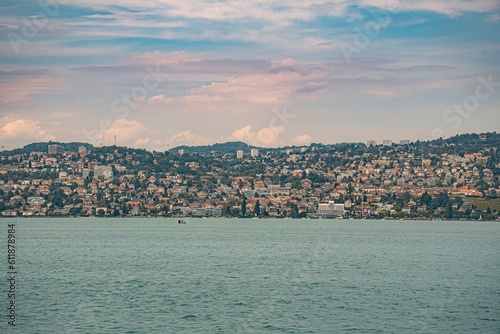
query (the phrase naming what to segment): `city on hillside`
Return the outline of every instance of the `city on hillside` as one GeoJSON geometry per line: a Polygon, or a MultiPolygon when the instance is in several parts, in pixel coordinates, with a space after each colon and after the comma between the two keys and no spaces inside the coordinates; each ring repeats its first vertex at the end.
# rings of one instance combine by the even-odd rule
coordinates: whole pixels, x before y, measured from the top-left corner
{"type": "Polygon", "coordinates": [[[252,147],[240,142],[201,147],[184,147],[160,152],[116,146],[95,147],[84,143],[35,143],[16,150],[0,152],[0,211],[2,216],[12,217],[17,216],[178,217],[200,217],[353,218],[481,220],[499,220],[500,202],[500,134],[492,133],[460,135],[446,139],[412,142],[404,140],[397,143],[387,140],[380,143],[371,140],[366,143],[314,144],[299,147],[267,148],[252,147]]]}

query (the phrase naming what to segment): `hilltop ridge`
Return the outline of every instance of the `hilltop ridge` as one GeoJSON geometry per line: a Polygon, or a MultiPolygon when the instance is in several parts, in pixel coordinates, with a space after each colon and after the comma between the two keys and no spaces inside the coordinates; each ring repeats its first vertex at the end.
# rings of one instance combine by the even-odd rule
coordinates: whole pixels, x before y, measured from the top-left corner
{"type": "MultiPolygon", "coordinates": [[[[241,141],[229,141],[231,142],[217,143],[210,145],[199,145],[195,146],[183,145],[168,149],[166,152],[176,153],[180,150],[184,150],[184,153],[190,154],[227,153],[233,153],[240,149],[247,154],[252,148],[256,148],[263,152],[274,152],[282,150],[292,150],[319,148],[338,149],[342,150],[352,148],[361,148],[370,150],[367,144],[359,142],[345,142],[330,144],[316,143],[312,143],[308,145],[298,145],[278,147],[260,147],[248,144],[241,141]]],[[[496,132],[490,132],[481,134],[473,133],[461,134],[447,138],[442,138],[431,140],[420,140],[412,141],[408,144],[401,144],[393,143],[388,147],[395,146],[432,147],[444,147],[448,146],[450,153],[458,153],[461,151],[468,153],[470,149],[475,150],[479,147],[500,147],[500,135],[496,132]]],[[[64,142],[50,141],[48,142],[37,142],[28,144],[21,148],[3,151],[2,154],[28,154],[32,152],[47,152],[48,145],[56,144],[64,147],[67,152],[78,152],[80,146],[85,146],[88,150],[95,149],[105,149],[113,146],[98,147],[86,142],[64,142]]],[[[143,151],[151,152],[145,149],[122,146],[117,146],[123,149],[143,151]]],[[[380,149],[384,147],[383,143],[379,143],[373,147],[380,149]]]]}

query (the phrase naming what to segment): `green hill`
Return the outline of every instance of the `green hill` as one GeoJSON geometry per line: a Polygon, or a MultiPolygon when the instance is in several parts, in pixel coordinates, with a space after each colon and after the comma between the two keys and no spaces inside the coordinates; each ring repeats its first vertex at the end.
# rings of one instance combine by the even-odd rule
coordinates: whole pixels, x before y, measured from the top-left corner
{"type": "Polygon", "coordinates": [[[66,152],[78,152],[80,146],[85,146],[90,151],[93,147],[91,144],[79,142],[72,142],[68,143],[54,142],[50,141],[48,142],[43,142],[33,143],[26,145],[22,148],[14,149],[10,151],[5,151],[5,153],[13,155],[16,154],[29,154],[34,151],[37,152],[48,152],[48,145],[56,144],[60,145],[64,147],[66,152]]]}
{"type": "Polygon", "coordinates": [[[228,142],[226,143],[217,143],[212,145],[198,146],[180,146],[170,149],[171,152],[178,152],[178,150],[183,149],[187,153],[208,153],[212,152],[225,153],[233,153],[238,150],[242,150],[245,152],[250,152],[251,146],[243,142],[228,142]]]}
{"type": "MultiPolygon", "coordinates": [[[[387,147],[380,145],[368,148],[364,143],[346,143],[328,144],[314,143],[308,146],[308,150],[315,149],[320,151],[327,150],[332,150],[354,154],[372,153],[377,155],[381,151],[387,151],[394,147],[398,146],[401,151],[407,151],[419,155],[432,153],[435,154],[441,154],[445,153],[462,155],[468,153],[491,149],[496,150],[500,145],[500,134],[496,132],[490,132],[482,134],[461,134],[449,138],[426,141],[417,140],[408,145],[403,146],[395,144],[391,147],[387,147]]],[[[196,146],[188,146],[186,145],[178,146],[169,150],[171,153],[177,153],[181,148],[188,154],[196,153],[199,154],[206,154],[211,152],[224,153],[233,153],[238,150],[242,150],[248,154],[253,146],[240,141],[235,142],[217,143],[212,145],[196,146]]],[[[2,152],[2,154],[12,155],[17,154],[28,154],[33,151],[44,152],[48,152],[48,145],[53,144],[57,144],[63,146],[66,152],[78,152],[79,146],[85,146],[89,150],[107,150],[111,148],[118,149],[114,146],[102,147],[97,148],[88,143],[78,142],[63,143],[49,141],[51,142],[42,142],[32,143],[20,148],[2,152]]],[[[277,152],[289,149],[293,151],[299,151],[299,146],[286,146],[278,148],[266,148],[256,147],[263,152],[277,152]]],[[[137,149],[122,147],[119,150],[132,152],[137,149]]],[[[143,148],[138,151],[146,151],[143,148]]]]}

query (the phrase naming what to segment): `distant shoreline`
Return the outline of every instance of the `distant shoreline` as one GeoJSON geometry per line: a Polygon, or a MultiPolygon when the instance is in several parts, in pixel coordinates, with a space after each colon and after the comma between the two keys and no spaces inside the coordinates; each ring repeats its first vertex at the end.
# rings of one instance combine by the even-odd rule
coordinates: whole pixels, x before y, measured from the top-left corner
{"type": "Polygon", "coordinates": [[[107,216],[103,217],[91,216],[83,217],[85,216],[25,216],[11,217],[1,216],[0,219],[64,219],[68,218],[73,219],[144,219],[165,219],[176,220],[180,219],[189,220],[226,220],[230,219],[247,220],[293,220],[300,221],[298,220],[319,221],[358,221],[362,220],[377,221],[411,221],[434,222],[444,221],[447,222],[500,222],[500,220],[487,220],[483,219],[479,220],[468,220],[464,219],[460,220],[448,219],[433,219],[411,218],[345,218],[341,219],[329,218],[301,218],[279,217],[203,217],[181,217],[141,216],[111,217],[107,216]]]}

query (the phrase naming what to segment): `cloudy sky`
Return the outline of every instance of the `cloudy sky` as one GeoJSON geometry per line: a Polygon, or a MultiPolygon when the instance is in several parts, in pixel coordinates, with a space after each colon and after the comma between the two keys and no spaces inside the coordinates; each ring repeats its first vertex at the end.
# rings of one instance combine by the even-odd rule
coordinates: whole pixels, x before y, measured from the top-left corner
{"type": "Polygon", "coordinates": [[[223,0],[152,0],[148,1],[120,0],[111,5],[105,0],[37,1],[2,0],[0,7],[0,142],[7,150],[36,141],[83,141],[98,145],[112,145],[116,136],[117,144],[154,150],[165,150],[182,144],[195,145],[237,140],[264,147],[390,139],[424,140],[461,133],[500,130],[500,2],[496,0],[399,1],[395,0],[322,1],[296,0],[263,1],[223,0]]]}

